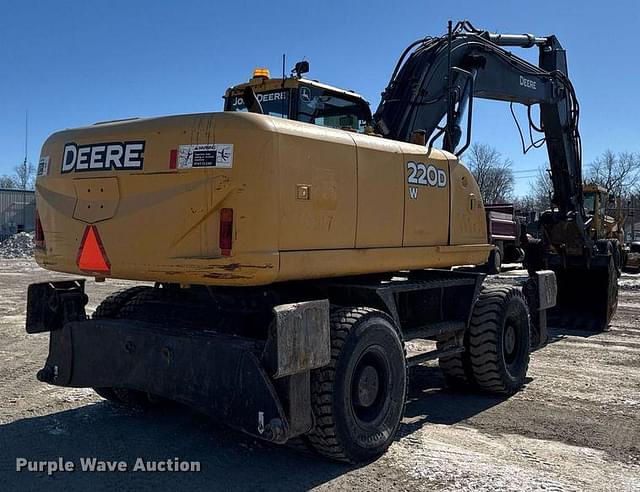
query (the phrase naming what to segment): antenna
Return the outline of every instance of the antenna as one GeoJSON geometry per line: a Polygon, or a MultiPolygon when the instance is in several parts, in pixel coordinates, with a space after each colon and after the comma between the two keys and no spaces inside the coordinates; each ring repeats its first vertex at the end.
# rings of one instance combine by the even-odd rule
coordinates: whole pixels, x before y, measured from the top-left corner
{"type": "Polygon", "coordinates": [[[28,110],[25,110],[25,146],[24,161],[25,165],[26,165],[28,157],[28,110]]]}
{"type": "MultiPolygon", "coordinates": [[[[285,87],[286,74],[285,70],[286,58],[286,53],[283,53],[282,58],[282,82],[281,86],[283,90],[285,87]]],[[[285,112],[286,108],[285,105],[285,101],[286,100],[282,99],[281,108],[281,113],[283,117],[288,118],[288,110],[286,114],[285,112]]],[[[287,98],[287,105],[291,103],[289,103],[289,98],[287,98]]]]}

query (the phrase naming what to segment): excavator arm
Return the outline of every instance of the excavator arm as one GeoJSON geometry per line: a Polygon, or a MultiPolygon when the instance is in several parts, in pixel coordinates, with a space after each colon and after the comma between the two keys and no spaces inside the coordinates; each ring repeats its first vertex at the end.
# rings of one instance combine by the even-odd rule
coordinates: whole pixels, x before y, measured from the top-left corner
{"type": "Polygon", "coordinates": [[[444,149],[460,155],[470,143],[470,124],[467,130],[467,141],[461,149],[457,149],[462,132],[465,114],[470,122],[473,97],[531,105],[540,104],[541,126],[546,139],[555,195],[553,201],[561,213],[575,212],[584,220],[582,208],[580,139],[578,131],[578,107],[575,92],[567,74],[566,53],[555,36],[539,37],[527,34],[519,35],[505,35],[476,30],[467,22],[460,22],[445,37],[421,39],[410,46],[400,59],[374,116],[377,130],[387,137],[411,142],[415,131],[425,131],[428,141],[443,135],[444,149]],[[539,47],[539,66],[534,65],[504,49],[503,46],[539,47]],[[445,119],[445,125],[438,126],[445,119]]]}
{"type": "Polygon", "coordinates": [[[555,208],[544,213],[541,222],[541,241],[532,241],[528,248],[530,271],[551,267],[557,272],[559,288],[558,297],[559,309],[566,308],[561,318],[572,324],[589,301],[597,313],[590,313],[590,317],[601,330],[608,324],[617,304],[617,278],[615,274],[615,245],[592,236],[587,226],[582,191],[581,141],[578,128],[579,106],[572,83],[568,77],[566,54],[556,36],[538,37],[530,34],[514,35],[492,33],[476,29],[466,20],[453,27],[450,22],[447,35],[440,37],[428,37],[411,44],[400,57],[374,117],[375,130],[389,138],[412,142],[417,132],[424,134],[430,147],[442,136],[442,148],[460,156],[471,142],[473,103],[475,97],[523,104],[528,107],[529,125],[544,134],[548,153],[553,190],[552,202],[555,208]],[[534,65],[508,51],[506,47],[539,48],[539,66],[534,65]],[[531,107],[537,104],[540,108],[540,124],[537,128],[531,118],[531,107]],[[461,146],[462,128],[466,124],[466,141],[461,146]]]}

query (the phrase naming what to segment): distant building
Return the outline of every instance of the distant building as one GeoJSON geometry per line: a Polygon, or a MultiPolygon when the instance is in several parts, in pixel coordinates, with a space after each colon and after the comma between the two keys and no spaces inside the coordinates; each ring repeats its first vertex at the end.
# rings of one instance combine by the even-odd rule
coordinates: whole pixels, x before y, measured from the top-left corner
{"type": "Polygon", "coordinates": [[[6,189],[0,188],[0,242],[15,233],[24,231],[29,232],[33,231],[35,227],[35,193],[31,190],[26,190],[6,189]]]}

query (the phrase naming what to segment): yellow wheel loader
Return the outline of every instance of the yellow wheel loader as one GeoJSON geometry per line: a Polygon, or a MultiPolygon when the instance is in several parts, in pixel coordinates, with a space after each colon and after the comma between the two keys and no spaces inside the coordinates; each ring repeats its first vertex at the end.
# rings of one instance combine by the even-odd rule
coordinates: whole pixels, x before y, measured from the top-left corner
{"type": "Polygon", "coordinates": [[[106,399],[144,406],[165,398],[185,403],[256,437],[279,443],[301,435],[324,457],[357,463],[381,455],[394,439],[404,410],[408,367],[437,358],[449,385],[501,394],[513,394],[524,384],[531,350],[547,342],[547,310],[555,305],[556,274],[570,268],[599,270],[609,254],[593,245],[584,233],[580,182],[575,95],[566,75],[564,52],[554,37],[488,34],[462,21],[444,36],[421,39],[404,51],[374,116],[360,95],[304,78],[309,63],[298,63],[291,77],[271,78],[266,70],[257,70],[251,80],[226,91],[224,112],[114,121],[54,133],[43,145],[37,180],[36,261],[45,268],[79,275],[155,282],[112,294],[88,317],[83,279],[32,284],[28,291],[27,332],[50,332],[50,352],[38,379],[57,386],[92,387],[106,399]],[[485,274],[451,270],[452,265],[485,263],[489,254],[485,211],[476,181],[457,156],[469,145],[473,96],[540,105],[552,163],[559,207],[548,221],[550,240],[528,245],[538,263],[522,288],[484,286],[485,274]],[[500,46],[540,47],[541,68],[523,61],[500,46]],[[403,344],[413,338],[435,341],[433,348],[407,355],[403,344]],[[464,120],[467,124],[467,142],[458,149],[464,120]],[[440,135],[444,149],[435,148],[440,135]]]}
{"type": "Polygon", "coordinates": [[[625,236],[624,227],[625,217],[622,211],[622,204],[620,198],[608,193],[606,189],[602,186],[594,184],[583,184],[584,204],[585,212],[587,216],[587,221],[588,231],[594,239],[606,239],[614,241],[615,249],[614,253],[617,255],[617,266],[619,271],[624,266],[626,258],[626,252],[623,248],[625,241],[625,236]],[[614,215],[608,215],[608,209],[610,209],[611,205],[615,206],[614,215]]]}
{"type": "MultiPolygon", "coordinates": [[[[583,217],[578,220],[583,223],[576,228],[575,219],[566,222],[557,220],[558,211],[546,211],[541,216],[541,224],[543,236],[542,242],[531,246],[539,247],[544,243],[555,243],[553,254],[547,254],[546,263],[551,263],[557,275],[558,287],[558,308],[551,311],[551,322],[556,325],[561,325],[598,332],[606,328],[617,307],[618,286],[617,281],[626,260],[626,253],[623,248],[624,233],[618,204],[618,217],[608,216],[606,212],[609,196],[602,186],[586,184],[582,186],[582,203],[583,217]],[[580,248],[583,252],[583,256],[579,256],[580,248]]],[[[533,268],[540,267],[542,256],[538,250],[533,261],[533,268]]]]}

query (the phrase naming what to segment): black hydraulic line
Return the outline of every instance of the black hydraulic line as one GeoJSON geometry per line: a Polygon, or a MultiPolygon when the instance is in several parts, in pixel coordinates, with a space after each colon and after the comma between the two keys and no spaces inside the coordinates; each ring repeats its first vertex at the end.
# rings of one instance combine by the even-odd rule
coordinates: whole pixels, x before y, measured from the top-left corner
{"type": "Polygon", "coordinates": [[[538,128],[533,121],[531,114],[531,106],[530,104],[527,108],[528,119],[530,128],[533,128],[536,132],[540,133],[544,133],[542,128],[538,128]]]}
{"type": "MultiPolygon", "coordinates": [[[[529,128],[530,144],[526,147],[524,136],[516,115],[513,109],[513,102],[511,102],[509,106],[510,106],[510,111],[517,128],[520,137],[522,148],[523,154],[527,154],[530,149],[535,148],[540,148],[544,143],[546,139],[543,137],[535,141],[533,140],[533,136],[531,132],[532,124],[529,124],[529,128]]],[[[530,108],[530,106],[527,107],[530,108]]]]}
{"type": "Polygon", "coordinates": [[[454,116],[454,109],[455,101],[453,97],[452,78],[453,74],[452,73],[451,54],[453,34],[452,29],[452,23],[450,19],[448,22],[447,47],[447,117],[443,142],[443,149],[454,153],[456,142],[455,144],[453,134],[454,116]]]}

